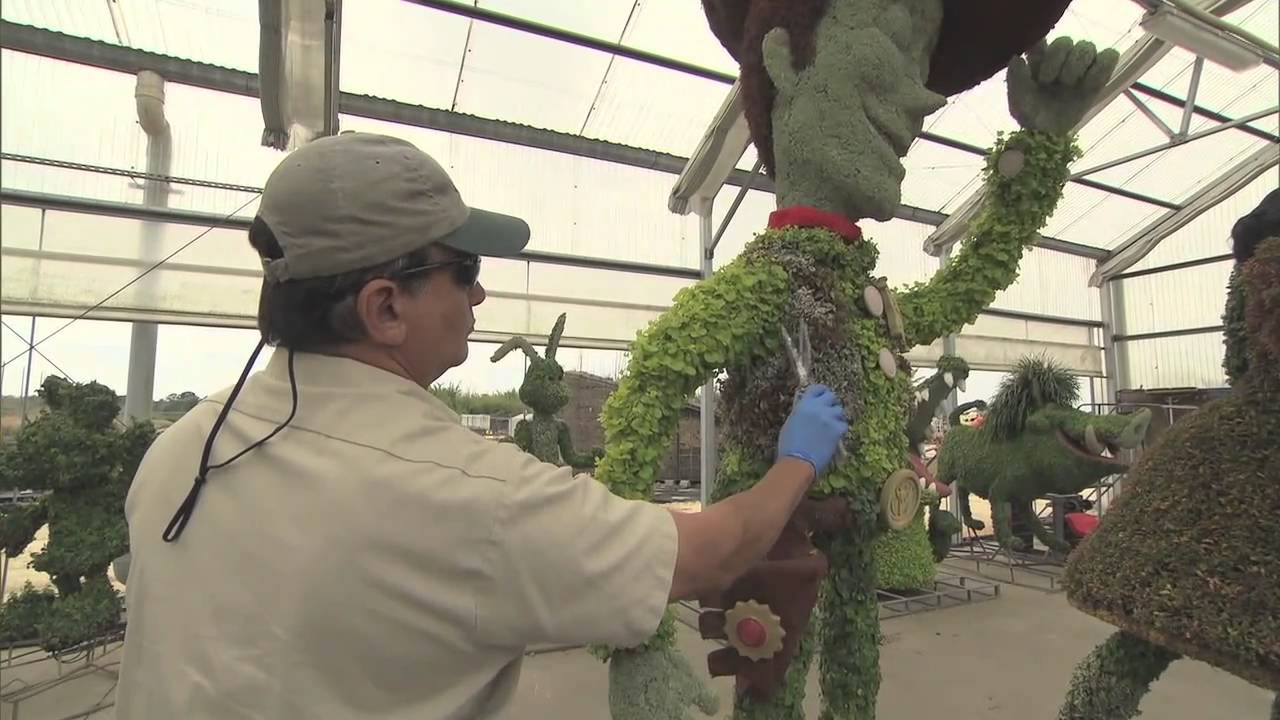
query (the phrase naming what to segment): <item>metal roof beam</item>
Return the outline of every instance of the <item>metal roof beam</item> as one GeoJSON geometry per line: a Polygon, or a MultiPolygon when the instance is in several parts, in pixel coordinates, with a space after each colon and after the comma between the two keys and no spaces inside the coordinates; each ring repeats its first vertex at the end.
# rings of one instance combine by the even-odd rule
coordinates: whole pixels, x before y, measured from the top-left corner
{"type": "MultiPolygon", "coordinates": [[[[470,136],[679,175],[688,160],[676,155],[466,114],[343,92],[339,108],[342,113],[456,134],[470,136]]],[[[204,63],[101,42],[0,20],[0,47],[13,50],[130,74],[146,69],[157,72],[171,82],[249,97],[259,98],[258,75],[204,63]]],[[[750,179],[755,189],[773,191],[772,181],[763,177],[752,180],[750,173],[735,169],[729,176],[727,183],[738,187],[750,179]]]]}
{"type": "MultiPolygon", "coordinates": [[[[1111,79],[1103,90],[1095,104],[1074,127],[1077,132],[1091,121],[1105,108],[1170,52],[1173,46],[1147,33],[1123,53],[1111,79]]],[[[965,236],[969,225],[980,209],[985,197],[985,188],[979,188],[933,233],[924,242],[924,251],[936,256],[941,254],[943,249],[959,241],[965,236]]],[[[1246,5],[1251,0],[1197,0],[1197,5],[1210,12],[1225,14],[1246,5]]],[[[1077,179],[1081,184],[1090,185],[1089,181],[1077,179]]]]}
{"type": "MultiPolygon", "coordinates": [[[[1179,107],[1185,107],[1187,100],[1140,82],[1134,82],[1129,89],[1165,103],[1179,107]]],[[[1210,110],[1197,104],[1192,107],[1193,114],[1225,124],[1232,124],[1239,123],[1240,119],[1210,110]]],[[[1280,143],[1280,135],[1273,134],[1247,124],[1234,125],[1236,129],[1258,138],[1274,142],[1280,143]]]]}
{"type": "Polygon", "coordinates": [[[1170,212],[1157,219],[1113,251],[1108,259],[1100,263],[1090,280],[1090,285],[1095,287],[1133,266],[1148,254],[1166,238],[1241,189],[1270,169],[1280,164],[1280,148],[1268,143],[1256,151],[1195,193],[1182,210],[1170,212]]]}

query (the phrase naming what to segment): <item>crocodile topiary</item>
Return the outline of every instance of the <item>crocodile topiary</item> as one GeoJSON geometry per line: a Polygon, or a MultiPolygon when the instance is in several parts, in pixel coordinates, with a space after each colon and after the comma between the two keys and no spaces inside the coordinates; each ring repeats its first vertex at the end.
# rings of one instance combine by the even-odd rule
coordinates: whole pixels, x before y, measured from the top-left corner
{"type": "Polygon", "coordinates": [[[520,400],[534,412],[531,419],[519,421],[513,433],[516,444],[523,450],[544,462],[576,468],[591,468],[603,453],[602,449],[594,449],[584,454],[575,453],[569,426],[556,416],[569,402],[569,392],[563,370],[555,358],[566,321],[566,314],[560,314],[548,339],[545,357],[540,356],[524,337],[513,337],[501,345],[490,358],[495,364],[515,348],[522,349],[530,362],[519,390],[520,400]]]}
{"type": "Polygon", "coordinates": [[[937,481],[926,465],[924,446],[934,419],[945,400],[957,389],[963,390],[970,371],[968,364],[960,357],[944,355],[939,358],[935,373],[915,386],[914,408],[907,426],[908,460],[918,476],[923,479],[921,505],[910,525],[904,531],[883,534],[876,539],[874,549],[878,588],[898,591],[931,590],[936,572],[936,563],[945,558],[953,535],[961,530],[959,521],[949,512],[940,508],[941,498],[951,495],[950,487],[937,481]]]}
{"type": "Polygon", "coordinates": [[[1068,552],[1071,547],[1054,536],[1037,520],[1031,504],[1048,493],[1075,494],[1108,476],[1124,472],[1128,467],[1116,456],[1120,450],[1139,447],[1152,420],[1147,408],[1128,415],[1098,416],[1075,409],[1079,392],[1077,379],[1054,362],[1043,357],[1029,356],[1019,359],[1014,372],[1005,378],[991,403],[982,426],[956,426],[947,435],[939,452],[938,477],[955,488],[964,525],[982,531],[986,524],[972,517],[969,501],[971,492],[991,502],[995,536],[1002,547],[1016,551],[1027,550],[1022,539],[1013,536],[1008,506],[1030,526],[1036,538],[1055,551],[1068,552]]]}
{"type": "MultiPolygon", "coordinates": [[[[843,506],[808,537],[798,534],[727,591],[724,597],[758,601],[777,611],[784,634],[780,653],[761,661],[749,661],[717,598],[705,598],[700,624],[704,637],[723,637],[738,645],[713,652],[706,660],[712,675],[736,674],[735,718],[800,719],[809,660],[818,653],[825,718],[872,720],[879,686],[879,635],[873,543],[888,523],[912,518],[918,506],[916,476],[910,466],[906,433],[913,390],[904,353],[968,325],[1016,277],[1019,260],[1055,207],[1078,152],[1071,131],[1109,78],[1119,54],[1062,39],[1022,57],[1060,17],[1068,3],[953,0],[703,0],[713,31],[739,63],[748,125],[765,168],[775,179],[780,208],[742,254],[706,280],[677,293],[673,306],[636,338],[626,372],[603,412],[607,449],[595,476],[624,498],[648,498],[683,403],[709,376],[725,371],[719,388],[724,432],[714,500],[744,490],[762,477],[773,459],[773,444],[798,388],[781,345],[781,328],[809,324],[817,381],[833,387],[851,420],[848,462],[838,463],[816,483],[811,495],[843,506]],[[873,275],[878,252],[856,226],[856,218],[890,219],[899,203],[904,157],[928,113],[1009,65],[1010,110],[1025,129],[998,139],[984,167],[987,203],[970,228],[973,236],[933,279],[896,293],[873,275]],[[808,632],[810,605],[790,602],[788,570],[811,556],[815,544],[830,561],[815,634],[808,632]]],[[[670,614],[652,639],[636,648],[599,649],[610,661],[610,705],[615,720],[680,719],[700,696],[682,677],[670,614]]],[[[810,575],[795,593],[809,593],[810,575]]]]}
{"type": "Polygon", "coordinates": [[[1271,710],[1273,720],[1280,712],[1280,537],[1272,523],[1280,516],[1280,452],[1276,443],[1280,435],[1280,190],[1233,228],[1235,265],[1229,287],[1226,316],[1238,313],[1238,332],[1226,335],[1226,364],[1232,388],[1229,396],[1209,403],[1179,420],[1147,451],[1127,476],[1125,490],[1098,527],[1071,555],[1063,581],[1070,604],[1120,629],[1086,657],[1076,669],[1059,720],[1126,720],[1135,716],[1148,687],[1180,656],[1203,661],[1277,694],[1271,710]]]}
{"type": "Polygon", "coordinates": [[[99,383],[75,384],[57,376],[47,377],[38,391],[48,411],[19,430],[12,445],[0,449],[0,490],[28,489],[50,491],[37,503],[0,511],[0,544],[10,558],[22,553],[45,523],[50,526],[46,548],[33,554],[32,568],[49,574],[56,591],[34,588],[29,582],[0,605],[0,641],[38,640],[47,651],[60,651],[100,636],[120,622],[121,600],[107,576],[108,565],[129,551],[123,502],[137,467],[156,434],[150,422],[133,423],[116,430],[119,402],[113,390],[99,383]]]}

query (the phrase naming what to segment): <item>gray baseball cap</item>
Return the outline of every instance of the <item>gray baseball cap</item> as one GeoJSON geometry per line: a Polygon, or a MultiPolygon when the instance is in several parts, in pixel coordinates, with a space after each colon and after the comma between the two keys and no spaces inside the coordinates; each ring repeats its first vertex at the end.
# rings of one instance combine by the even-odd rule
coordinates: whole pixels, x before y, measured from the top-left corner
{"type": "Polygon", "coordinates": [[[467,207],[447,172],[432,158],[405,140],[377,134],[349,132],[312,141],[287,156],[272,173],[263,190],[259,214],[272,231],[283,250],[283,258],[264,260],[264,275],[273,282],[330,276],[381,264],[436,242],[465,253],[497,257],[516,255],[525,247],[531,233],[527,223],[519,218],[467,207]]]}

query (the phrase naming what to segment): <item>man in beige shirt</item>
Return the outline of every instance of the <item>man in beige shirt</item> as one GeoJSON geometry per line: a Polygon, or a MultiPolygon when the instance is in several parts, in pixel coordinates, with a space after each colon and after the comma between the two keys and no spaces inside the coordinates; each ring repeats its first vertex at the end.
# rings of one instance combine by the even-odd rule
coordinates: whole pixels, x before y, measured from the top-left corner
{"type": "Polygon", "coordinates": [[[480,256],[513,256],[524,248],[530,229],[515,218],[468,208],[442,167],[409,143],[379,135],[350,133],[315,141],[288,156],[269,178],[249,239],[265,265],[258,320],[263,339],[235,387],[208,398],[162,434],[142,462],[126,502],[133,562],[127,584],[128,625],[116,707],[120,720],[349,720],[424,720],[501,717],[513,697],[525,648],[538,642],[638,645],[657,628],[666,604],[725,586],[766,554],[815,477],[828,465],[848,424],[834,395],[820,386],[808,388],[780,436],[778,462],[754,489],[690,515],[616,497],[599,483],[474,434],[425,388],[467,357],[467,341],[485,292],[478,280],[480,256]],[[277,347],[264,371],[249,375],[263,344],[277,347]]]}

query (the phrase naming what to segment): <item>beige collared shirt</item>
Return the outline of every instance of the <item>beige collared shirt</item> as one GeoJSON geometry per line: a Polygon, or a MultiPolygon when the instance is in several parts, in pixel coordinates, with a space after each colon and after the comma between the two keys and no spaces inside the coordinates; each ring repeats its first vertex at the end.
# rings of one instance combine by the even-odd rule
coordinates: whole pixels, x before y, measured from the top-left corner
{"type": "MultiPolygon", "coordinates": [[[[667,603],[678,542],[673,519],[662,507],[617,498],[599,483],[470,432],[435,396],[399,376],[350,360],[300,353],[294,357],[299,399],[297,415],[284,431],[227,467],[211,471],[183,535],[174,544],[162,541],[162,531],[190,490],[205,439],[228,393],[212,396],[162,433],[148,453],[134,480],[126,503],[132,558],[127,587],[128,624],[116,708],[119,720],[409,720],[502,717],[517,682],[525,646],[542,642],[636,645],[655,631],[667,603]]],[[[219,434],[210,460],[217,464],[271,432],[291,410],[286,350],[281,349],[247,382],[219,434]]]]}

